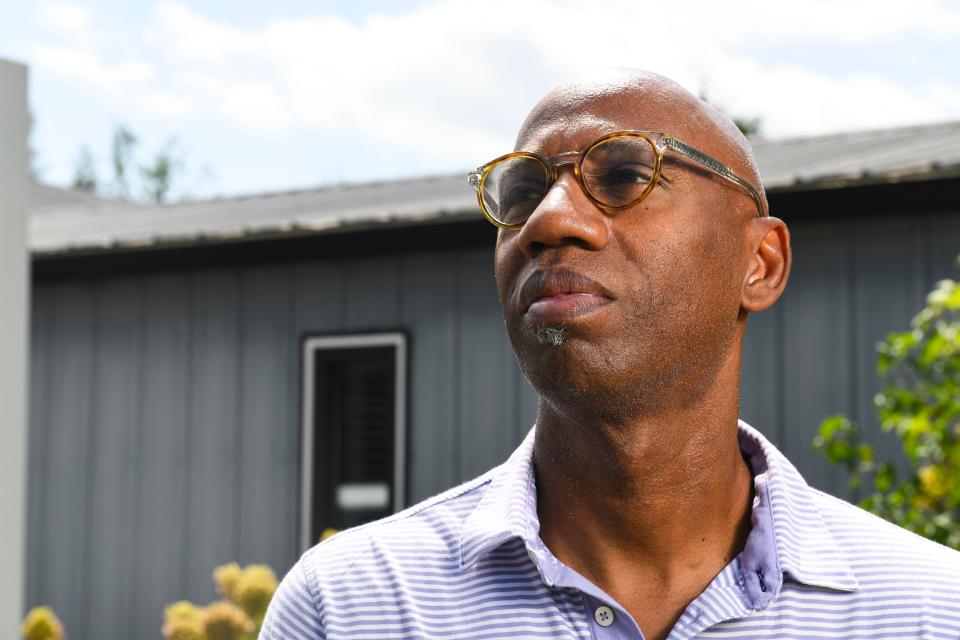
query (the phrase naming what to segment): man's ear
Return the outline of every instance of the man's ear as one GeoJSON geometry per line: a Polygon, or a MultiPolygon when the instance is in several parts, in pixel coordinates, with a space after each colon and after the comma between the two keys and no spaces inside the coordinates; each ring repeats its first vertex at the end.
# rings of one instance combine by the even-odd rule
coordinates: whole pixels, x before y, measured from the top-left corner
{"type": "Polygon", "coordinates": [[[763,311],[773,305],[783,292],[788,278],[792,259],[789,232],[784,222],[776,217],[759,217],[749,220],[745,235],[749,258],[742,288],[741,303],[742,309],[749,312],[763,311]]]}

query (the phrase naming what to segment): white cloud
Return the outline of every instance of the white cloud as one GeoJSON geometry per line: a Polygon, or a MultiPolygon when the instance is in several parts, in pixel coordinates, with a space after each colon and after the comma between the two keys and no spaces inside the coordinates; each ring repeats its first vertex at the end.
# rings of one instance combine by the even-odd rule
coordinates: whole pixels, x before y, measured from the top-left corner
{"type": "Polygon", "coordinates": [[[106,93],[128,90],[131,85],[142,85],[153,77],[153,67],[145,62],[134,60],[121,60],[117,62],[109,62],[84,49],[73,46],[37,46],[33,53],[33,63],[44,69],[52,70],[56,73],[82,81],[89,88],[93,88],[106,93]]]}
{"type": "Polygon", "coordinates": [[[92,22],[89,10],[80,4],[61,2],[50,2],[40,5],[38,13],[38,21],[41,27],[59,35],[74,39],[78,38],[85,39],[89,32],[92,22]]]}
{"type": "Polygon", "coordinates": [[[236,56],[257,51],[258,34],[254,31],[246,32],[201,16],[184,5],[173,3],[160,3],[153,11],[158,27],[155,31],[151,31],[155,44],[161,48],[164,54],[174,59],[194,63],[219,65],[230,61],[236,56]]]}
{"type": "Polygon", "coordinates": [[[960,117],[960,88],[942,78],[917,78],[908,88],[868,61],[848,73],[819,70],[799,59],[774,64],[754,52],[782,42],[876,47],[894,38],[917,37],[948,38],[960,36],[960,9],[944,0],[914,0],[906,12],[899,1],[809,0],[805,3],[672,1],[588,0],[442,0],[397,15],[373,14],[354,22],[328,15],[293,19],[273,19],[255,28],[241,28],[203,15],[181,3],[165,2],[154,6],[152,25],[123,34],[102,33],[86,11],[76,5],[47,4],[40,10],[41,21],[59,41],[37,46],[33,62],[45,70],[96,88],[110,104],[169,121],[211,117],[261,135],[283,132],[347,133],[460,163],[463,157],[482,158],[508,148],[513,130],[536,98],[561,78],[602,66],[636,66],[658,70],[695,91],[707,80],[714,99],[737,113],[761,115],[769,134],[785,135],[960,117]],[[96,45],[125,38],[124,56],[96,45]]]}
{"type": "Polygon", "coordinates": [[[704,0],[672,0],[669,4],[627,0],[596,0],[589,6],[600,7],[609,15],[630,16],[638,19],[630,24],[643,34],[658,33],[670,38],[675,45],[696,49],[700,41],[727,43],[740,43],[746,39],[759,41],[804,40],[822,40],[853,44],[862,44],[917,31],[930,35],[943,36],[960,34],[960,7],[948,0],[913,0],[907,8],[901,0],[877,0],[867,3],[862,0],[805,0],[801,2],[772,2],[768,0],[736,0],[724,2],[711,2],[704,0]]]}
{"type": "Polygon", "coordinates": [[[718,77],[725,71],[745,80],[739,83],[724,83],[714,94],[716,101],[737,114],[762,114],[765,133],[769,136],[814,135],[819,133],[931,122],[960,117],[960,85],[948,86],[936,80],[922,84],[919,88],[905,87],[877,73],[861,73],[832,76],[812,71],[798,64],[764,65],[760,62],[717,52],[708,69],[711,76],[718,77]]]}

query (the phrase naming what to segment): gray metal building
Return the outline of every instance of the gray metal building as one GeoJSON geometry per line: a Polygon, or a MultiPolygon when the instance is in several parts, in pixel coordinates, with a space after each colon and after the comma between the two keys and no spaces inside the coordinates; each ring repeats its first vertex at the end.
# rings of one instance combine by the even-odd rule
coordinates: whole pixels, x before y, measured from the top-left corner
{"type": "MultiPolygon", "coordinates": [[[[419,500],[500,463],[534,422],[536,397],[518,371],[503,329],[492,277],[493,228],[481,219],[462,175],[145,207],[35,186],[31,225],[33,281],[27,605],[49,604],[59,611],[72,638],[158,638],[163,605],[184,598],[204,603],[213,599],[212,567],[227,561],[270,563],[281,575],[325,524],[343,524],[419,500]]],[[[937,125],[777,141],[756,140],[754,145],[774,214],[789,222],[796,260],[787,292],[775,309],[751,318],[743,367],[742,415],[778,443],[814,485],[843,495],[844,479],[811,453],[810,442],[822,418],[842,411],[871,426],[869,437],[890,453],[896,444],[873,425],[874,344],[888,332],[905,327],[936,280],[953,275],[960,242],[960,122],[937,125]]]]}

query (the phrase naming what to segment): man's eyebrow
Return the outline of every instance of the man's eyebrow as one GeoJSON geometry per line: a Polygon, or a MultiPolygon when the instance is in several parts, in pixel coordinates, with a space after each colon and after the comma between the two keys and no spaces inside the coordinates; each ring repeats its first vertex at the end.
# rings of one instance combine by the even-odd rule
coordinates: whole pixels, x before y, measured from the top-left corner
{"type": "Polygon", "coordinates": [[[665,176],[663,171],[669,164],[671,167],[671,171],[676,170],[682,172],[699,174],[712,179],[718,176],[702,165],[684,156],[677,154],[671,154],[663,156],[662,165],[661,176],[669,185],[670,179],[665,176]]]}
{"type": "MultiPolygon", "coordinates": [[[[670,178],[664,173],[664,169],[669,165],[674,165],[674,167],[677,167],[676,159],[669,156],[665,156],[662,161],[660,174],[658,182],[663,182],[668,187],[670,186],[671,182],[670,178]]],[[[673,170],[671,167],[671,171],[673,170]]]]}

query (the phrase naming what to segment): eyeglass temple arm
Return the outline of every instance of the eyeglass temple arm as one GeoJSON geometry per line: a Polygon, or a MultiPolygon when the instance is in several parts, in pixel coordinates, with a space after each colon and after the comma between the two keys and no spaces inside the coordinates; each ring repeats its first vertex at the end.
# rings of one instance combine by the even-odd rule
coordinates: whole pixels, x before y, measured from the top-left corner
{"type": "Polygon", "coordinates": [[[761,197],[756,188],[748,181],[711,156],[674,138],[664,137],[663,142],[665,146],[689,158],[702,165],[724,178],[744,188],[753,199],[761,216],[765,215],[761,197]]]}

